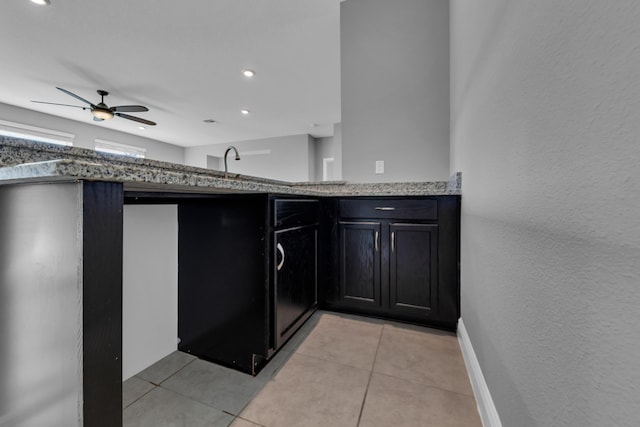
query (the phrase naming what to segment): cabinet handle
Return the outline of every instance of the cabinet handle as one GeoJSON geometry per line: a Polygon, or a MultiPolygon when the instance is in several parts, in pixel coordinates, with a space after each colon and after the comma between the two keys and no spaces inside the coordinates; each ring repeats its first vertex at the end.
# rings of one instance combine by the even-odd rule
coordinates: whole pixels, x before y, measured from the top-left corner
{"type": "Polygon", "coordinates": [[[392,232],[391,235],[391,248],[392,252],[395,252],[395,232],[392,232]]]}
{"type": "Polygon", "coordinates": [[[277,267],[276,267],[279,272],[282,268],[284,264],[285,258],[285,254],[283,246],[279,243],[277,245],[277,249],[281,255],[281,259],[280,263],[278,263],[277,267]]]}
{"type": "Polygon", "coordinates": [[[377,231],[375,231],[375,251],[378,252],[379,250],[379,232],[377,231]]]}
{"type": "Polygon", "coordinates": [[[375,207],[375,210],[384,211],[393,211],[397,208],[393,207],[375,207]]]}

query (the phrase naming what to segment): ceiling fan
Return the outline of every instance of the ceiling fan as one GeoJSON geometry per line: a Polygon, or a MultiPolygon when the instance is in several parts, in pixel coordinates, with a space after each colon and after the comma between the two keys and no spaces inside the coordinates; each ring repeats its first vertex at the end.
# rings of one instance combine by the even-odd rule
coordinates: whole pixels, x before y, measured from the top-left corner
{"type": "Polygon", "coordinates": [[[32,101],[32,102],[45,104],[65,106],[78,108],[82,108],[84,110],[90,110],[93,116],[93,121],[101,121],[110,119],[116,116],[141,123],[146,125],[153,126],[157,124],[155,122],[127,114],[123,114],[126,112],[144,112],[149,111],[147,107],[139,105],[128,105],[109,107],[104,103],[104,97],[110,94],[106,91],[102,90],[97,90],[97,93],[101,96],[101,100],[98,104],[94,104],[87,100],[65,89],[59,87],[55,87],[59,90],[89,105],[89,107],[40,101],[32,101]]]}

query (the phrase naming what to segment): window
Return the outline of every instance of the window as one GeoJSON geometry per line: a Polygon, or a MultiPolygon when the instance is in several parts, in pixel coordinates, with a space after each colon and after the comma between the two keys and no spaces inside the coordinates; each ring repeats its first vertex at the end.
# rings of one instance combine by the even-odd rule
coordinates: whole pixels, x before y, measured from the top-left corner
{"type": "Polygon", "coordinates": [[[37,141],[62,145],[68,146],[72,146],[75,135],[63,132],[38,127],[24,124],[1,120],[0,121],[0,135],[37,141]]]}
{"type": "Polygon", "coordinates": [[[99,152],[129,156],[137,158],[146,158],[146,148],[132,146],[114,142],[99,139],[95,139],[95,150],[99,152]]]}

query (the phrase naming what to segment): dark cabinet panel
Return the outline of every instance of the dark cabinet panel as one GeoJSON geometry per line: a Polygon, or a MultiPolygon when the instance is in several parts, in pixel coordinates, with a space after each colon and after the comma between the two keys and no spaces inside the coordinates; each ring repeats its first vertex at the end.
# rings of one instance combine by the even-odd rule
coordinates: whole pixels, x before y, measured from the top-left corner
{"type": "Polygon", "coordinates": [[[380,282],[381,275],[380,268],[380,222],[340,222],[339,228],[340,244],[340,273],[341,297],[346,300],[350,300],[352,304],[363,306],[370,306],[379,307],[381,303],[380,282]]]}
{"type": "Polygon", "coordinates": [[[391,198],[387,199],[373,199],[360,200],[348,199],[340,201],[340,218],[365,218],[388,219],[402,219],[433,220],[437,219],[438,215],[438,201],[435,199],[400,199],[391,198]]]}
{"type": "Polygon", "coordinates": [[[324,308],[378,316],[455,330],[459,313],[459,196],[420,197],[346,198],[324,203],[334,226],[324,225],[334,242],[335,254],[326,256],[324,270],[328,272],[337,272],[338,280],[327,279],[323,303],[324,308]]]}
{"type": "Polygon", "coordinates": [[[293,229],[274,232],[275,256],[274,270],[276,307],[275,311],[276,325],[276,348],[280,347],[295,331],[297,325],[304,315],[317,305],[317,226],[308,226],[293,229]]]}
{"type": "Polygon", "coordinates": [[[410,224],[394,223],[389,225],[391,243],[389,288],[390,292],[390,311],[426,318],[435,314],[436,309],[438,276],[437,271],[438,252],[437,254],[438,226],[434,224],[410,224]]]}
{"type": "Polygon", "coordinates": [[[307,224],[318,223],[320,212],[320,204],[318,200],[310,199],[275,199],[273,203],[274,205],[274,227],[291,227],[307,224]]]}
{"type": "Polygon", "coordinates": [[[265,261],[265,217],[267,213],[267,197],[247,197],[241,198],[214,198],[207,200],[182,201],[178,207],[179,228],[178,251],[179,255],[178,320],[179,350],[250,373],[257,372],[268,357],[269,317],[267,302],[267,271],[265,261]]]}
{"type": "Polygon", "coordinates": [[[317,199],[281,199],[277,196],[257,195],[199,197],[178,199],[179,245],[178,329],[180,350],[255,375],[281,346],[304,322],[317,306],[317,287],[318,221],[320,205],[317,199]],[[285,227],[273,225],[296,224],[285,227]]]}
{"type": "Polygon", "coordinates": [[[84,426],[122,426],[121,410],[122,394],[122,267],[123,245],[123,189],[121,184],[115,183],[84,181],[83,186],[83,254],[82,258],[83,268],[82,294],[83,316],[82,324],[85,332],[83,338],[83,390],[84,426]]]}

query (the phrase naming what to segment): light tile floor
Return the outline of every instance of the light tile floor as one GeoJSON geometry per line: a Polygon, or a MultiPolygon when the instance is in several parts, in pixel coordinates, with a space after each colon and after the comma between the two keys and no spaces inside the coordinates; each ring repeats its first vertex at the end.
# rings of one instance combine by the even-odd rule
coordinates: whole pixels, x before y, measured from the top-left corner
{"type": "Polygon", "coordinates": [[[175,352],[123,383],[123,419],[125,427],[198,427],[202,426],[265,427],[350,427],[426,426],[447,427],[482,427],[457,339],[453,334],[432,329],[369,318],[318,311],[255,378],[199,359],[185,353],[175,352]]]}

